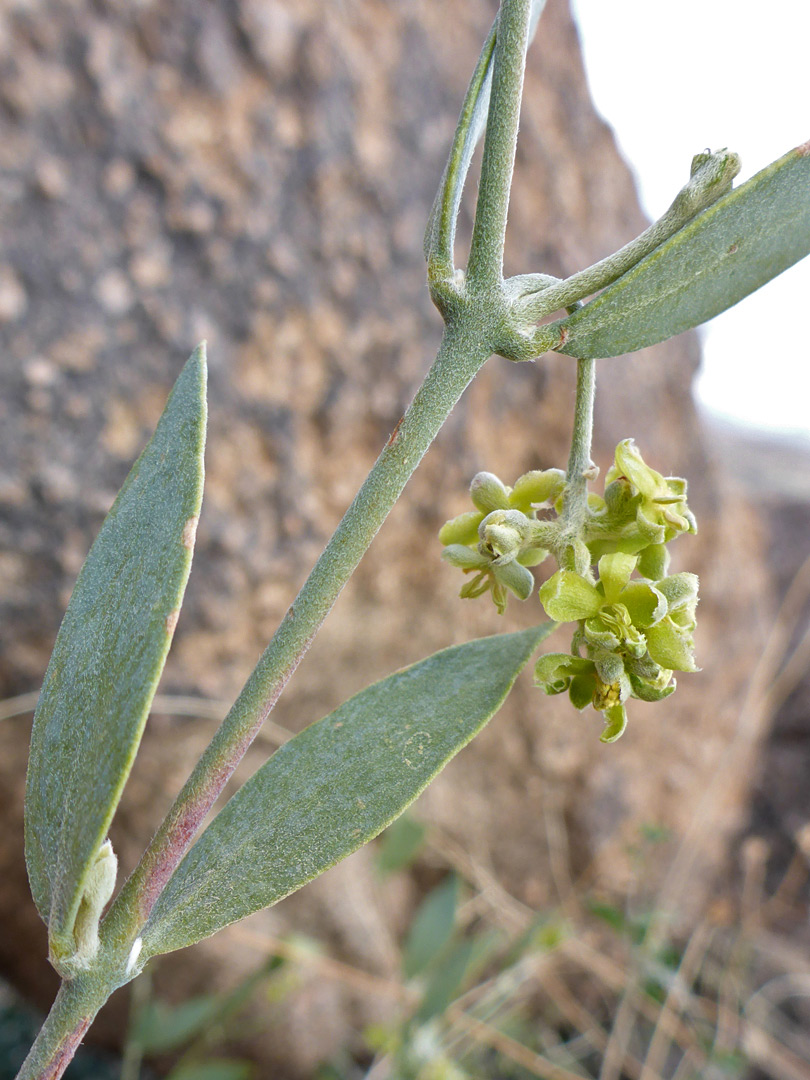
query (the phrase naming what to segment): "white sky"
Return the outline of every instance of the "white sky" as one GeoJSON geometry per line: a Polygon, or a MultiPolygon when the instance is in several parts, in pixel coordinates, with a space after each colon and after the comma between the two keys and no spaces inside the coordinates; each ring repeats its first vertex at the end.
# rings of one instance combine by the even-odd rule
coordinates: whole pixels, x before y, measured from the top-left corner
{"type": "MultiPolygon", "coordinates": [[[[572,0],[582,36],[591,89],[598,109],[614,129],[622,150],[637,175],[643,206],[651,218],[661,215],[686,179],[692,155],[709,146],[712,150],[727,146],[741,155],[743,169],[738,184],[788,150],[810,139],[810,8],[797,0],[769,0],[768,4],[744,5],[726,0],[680,0],[676,3],[651,0],[572,0]]],[[[696,389],[699,398],[706,407],[747,423],[810,434],[810,346],[802,333],[810,300],[810,259],[806,259],[704,328],[704,368],[696,389]],[[773,341],[774,315],[778,313],[785,346],[773,341]],[[758,347],[757,338],[772,342],[758,347]]]]}

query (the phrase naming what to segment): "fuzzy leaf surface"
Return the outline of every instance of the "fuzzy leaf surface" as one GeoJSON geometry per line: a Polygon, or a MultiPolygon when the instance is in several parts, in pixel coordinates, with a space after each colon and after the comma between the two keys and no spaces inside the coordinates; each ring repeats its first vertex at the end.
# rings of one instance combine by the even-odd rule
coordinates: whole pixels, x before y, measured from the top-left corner
{"type": "Polygon", "coordinates": [[[58,956],[72,952],[74,926],[87,875],[104,840],[133,761],[170,645],[190,570],[196,525],[201,509],[206,412],[206,360],[203,346],[194,352],[178,378],[155,433],[132,468],[83,565],[56,640],[35,714],[28,771],[25,814],[26,858],[32,891],[38,910],[49,926],[52,951],[58,956]]]}
{"type": "Polygon", "coordinates": [[[151,956],[187,946],[287,896],[383,831],[423,790],[451,758],[471,740],[499,708],[524,665],[555,624],[546,624],[523,631],[486,638],[446,649],[367,688],[285,744],[235,794],[183,859],[157,902],[143,932],[143,956],[151,956]]]}
{"type": "MultiPolygon", "coordinates": [[[[578,358],[604,358],[628,353],[662,341],[701,324],[728,309],[810,253],[810,143],[794,149],[708,208],[596,297],[568,317],[546,327],[550,339],[564,337],[556,351],[578,358]]],[[[778,319],[776,315],[768,340],[778,340],[778,319]]]]}

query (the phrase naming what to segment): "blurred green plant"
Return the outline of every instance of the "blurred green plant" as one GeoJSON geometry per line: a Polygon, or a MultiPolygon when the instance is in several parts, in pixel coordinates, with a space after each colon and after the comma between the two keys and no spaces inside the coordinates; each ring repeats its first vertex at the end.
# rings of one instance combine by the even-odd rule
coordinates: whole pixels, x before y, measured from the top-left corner
{"type": "MultiPolygon", "coordinates": [[[[566,472],[529,473],[510,491],[488,474],[473,483],[476,512],[444,534],[450,561],[475,574],[464,595],[490,594],[502,610],[509,590],[525,600],[533,590],[532,567],[549,551],[560,568],[539,593],[549,617],[577,623],[572,652],[541,659],[535,674],[545,692],[567,691],[578,708],[591,704],[605,715],[604,741],[613,741],[624,730],[626,698],[658,699],[672,692],[672,670],[693,670],[691,643],[697,583],[692,574],[667,576],[666,543],[695,527],[685,503],[685,481],[661,476],[644,463],[629,441],[620,444],[603,499],[588,495],[595,361],[660,341],[725,309],[810,252],[809,146],[792,151],[735,191],[738,158],[727,150],[695,156],[687,183],[662,218],[619,252],[563,281],[538,272],[503,279],[505,236],[526,53],[543,7],[543,0],[503,0],[467,93],[424,241],[430,292],[446,326],[434,364],[243,689],[134,871],[102,920],[103,909],[115,891],[116,859],[106,835],[134,758],[179,614],[189,569],[202,493],[206,363],[204,346],[197,348],[180,375],[154,436],[134,466],[87,559],[60,629],[35,716],[26,797],[26,856],[34,901],[49,930],[50,961],[64,979],[53,1008],[19,1074],[20,1080],[58,1080],[102,1003],[160,953],[187,946],[298,888],[387,827],[496,712],[514,681],[555,623],[449,648],[370,687],[285,744],[234,796],[197,840],[196,833],[269,713],[349,577],[464,389],[492,354],[523,362],[552,349],[577,359],[578,379],[572,446],[566,472]],[[468,267],[455,266],[454,237],[462,191],[476,142],[486,132],[468,267]],[[558,519],[538,520],[537,509],[552,502],[558,519]],[[543,322],[563,307],[566,318],[543,322]]],[[[428,1043],[431,1018],[447,1004],[475,958],[475,948],[450,936],[444,965],[423,971],[416,937],[408,952],[414,975],[427,979],[416,1027],[428,1043]]],[[[418,918],[435,934],[448,922],[450,884],[418,918]]],[[[229,1064],[195,1063],[196,1078],[228,1075],[229,1064]]],[[[459,1075],[438,1055],[429,1068],[433,1075],[459,1075]]]]}
{"type": "MultiPolygon", "coordinates": [[[[340,1053],[314,1071],[312,1080],[432,1080],[436,1078],[587,1080],[607,1075],[658,1080],[745,1080],[755,1062],[777,1080],[802,1073],[806,1026],[788,1005],[778,1017],[767,1004],[770,985],[804,994],[805,983],[785,975],[754,990],[758,976],[753,958],[771,948],[762,906],[748,919],[731,919],[722,907],[705,913],[688,935],[674,929],[664,896],[647,890],[654,860],[673,839],[655,823],[642,824],[627,848],[634,870],[625,896],[608,895],[595,886],[581,886],[563,910],[551,905],[536,913],[481,878],[481,868],[466,854],[454,853],[439,830],[413,819],[421,834],[416,877],[429,872],[434,883],[423,896],[402,935],[399,968],[383,979],[331,958],[328,946],[293,934],[278,940],[253,930],[245,942],[268,957],[229,994],[204,995],[174,1007],[146,995],[134,1012],[128,1045],[139,1042],[144,1060],[171,1068],[169,1077],[206,1078],[208,1067],[248,1071],[248,1063],[234,1056],[233,1048],[259,1031],[284,1023],[282,1006],[291,992],[309,980],[342,979],[354,991],[390,1001],[387,1016],[350,1036],[340,1053]]],[[[392,842],[387,830],[378,843],[379,854],[392,842]]],[[[136,1080],[137,1071],[122,1072],[121,1080],[136,1080]]],[[[134,985],[149,986],[147,972],[134,985]]],[[[765,960],[770,980],[773,956],[765,960]]]]}

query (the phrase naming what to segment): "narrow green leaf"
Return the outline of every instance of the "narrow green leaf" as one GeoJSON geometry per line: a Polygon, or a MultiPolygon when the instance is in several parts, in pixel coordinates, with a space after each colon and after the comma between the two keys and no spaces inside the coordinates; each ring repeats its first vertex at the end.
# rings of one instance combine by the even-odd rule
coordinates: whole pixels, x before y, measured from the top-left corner
{"type": "MultiPolygon", "coordinates": [[[[549,336],[564,337],[556,351],[579,358],[604,358],[632,352],[697,326],[729,308],[810,253],[810,142],[793,150],[708,208],[596,297],[568,317],[546,327],[549,336]]],[[[778,320],[768,333],[778,339],[778,320]]]]}
{"type": "Polygon", "coordinates": [[[148,712],[169,648],[190,569],[196,527],[202,500],[206,370],[204,345],[190,357],[176,383],[154,435],[134,465],[104,523],[80,573],[54,647],[34,719],[26,794],[26,858],[33,895],[39,912],[49,925],[52,958],[66,960],[77,952],[74,930],[84,893],[137,750],[148,712]]]}
{"type": "Polygon", "coordinates": [[[414,860],[423,845],[427,831],[425,826],[408,814],[403,814],[392,823],[381,836],[381,843],[375,859],[377,870],[384,877],[405,868],[414,860]]]}
{"type": "Polygon", "coordinates": [[[410,979],[418,975],[428,967],[448,942],[453,932],[458,898],[458,880],[455,875],[451,875],[430,892],[416,911],[407,936],[403,953],[402,966],[404,978],[410,979]]]}
{"type": "Polygon", "coordinates": [[[181,1047],[212,1024],[221,1008],[220,999],[215,995],[200,995],[189,999],[177,1006],[172,1006],[160,1000],[151,1001],[138,1018],[136,1030],[138,1038],[144,1052],[148,1054],[164,1053],[181,1047]]]}
{"type": "Polygon", "coordinates": [[[281,747],[238,791],[186,855],[160,897],[143,932],[143,957],[183,948],[284,897],[375,837],[417,797],[453,756],[462,749],[498,710],[522,667],[554,625],[546,624],[524,631],[482,639],[444,650],[367,688],[281,747]]]}
{"type": "Polygon", "coordinates": [[[497,16],[485,42],[465,97],[450,153],[430,215],[424,241],[424,252],[427,259],[438,256],[452,262],[455,229],[463,188],[475,148],[485,128],[489,104],[492,74],[492,64],[498,21],[497,16]]]}
{"type": "Polygon", "coordinates": [[[466,976],[475,951],[475,943],[471,940],[464,940],[454,946],[447,955],[442,958],[442,963],[431,973],[421,1002],[414,1018],[421,1023],[426,1023],[434,1017],[443,1013],[458,995],[466,976]]]}

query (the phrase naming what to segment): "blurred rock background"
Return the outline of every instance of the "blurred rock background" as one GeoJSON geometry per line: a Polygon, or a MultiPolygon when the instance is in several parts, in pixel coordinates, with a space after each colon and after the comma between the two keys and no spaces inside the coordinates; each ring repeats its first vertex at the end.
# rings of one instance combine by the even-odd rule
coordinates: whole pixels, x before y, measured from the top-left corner
{"type": "MultiPolygon", "coordinates": [[[[333,5],[295,0],[8,0],[0,15],[0,697],[36,690],[77,571],[114,494],[158,418],[168,390],[196,340],[207,337],[211,369],[206,498],[191,582],[161,691],[227,701],[235,695],[427,368],[442,332],[424,284],[421,237],[469,75],[496,7],[492,0],[349,0],[333,5]]],[[[421,799],[416,812],[529,909],[565,903],[582,873],[607,894],[621,896],[633,879],[632,840],[650,822],[669,830],[643,885],[688,926],[710,899],[745,821],[767,710],[742,707],[774,604],[759,518],[717,471],[689,391],[699,357],[694,335],[600,365],[595,456],[604,473],[617,440],[632,435],[653,467],[687,478],[701,533],[676,545],[676,569],[697,569],[702,579],[698,657],[703,669],[662,706],[633,705],[628,734],[613,748],[598,744],[601,721],[539,695],[525,676],[498,718],[421,799]]],[[[440,561],[436,529],[466,506],[468,479],[484,467],[511,481],[525,470],[565,464],[574,388],[573,361],[556,356],[519,366],[494,357],[468,391],[388,521],[274,714],[277,724],[297,731],[374,679],[448,644],[537,621],[540,603],[512,604],[502,620],[486,602],[459,602],[457,574],[440,561]]],[[[616,249],[644,227],[628,171],[588,99],[576,32],[565,0],[550,0],[530,55],[508,243],[507,271],[569,274],[616,249]]],[[[365,850],[250,925],[275,938],[294,928],[327,942],[334,955],[383,977],[396,970],[399,940],[431,869],[379,884],[365,850]]],[[[42,927],[29,899],[22,857],[22,800],[29,720],[18,716],[0,726],[0,966],[5,977],[44,1007],[55,989],[42,927]]],[[[309,981],[281,1005],[250,1051],[278,1076],[305,1076],[388,1005],[328,980],[309,981]]],[[[215,724],[173,713],[153,715],[112,836],[125,870],[131,868],[215,724]]],[[[236,930],[158,965],[157,984],[177,999],[194,987],[233,984],[257,958],[236,930]]],[[[122,993],[95,1027],[96,1038],[114,1039],[126,1004],[122,993]]],[[[275,745],[272,732],[259,739],[240,772],[246,776],[275,745]]],[[[461,245],[470,230],[470,199],[460,226],[461,245]]]]}

